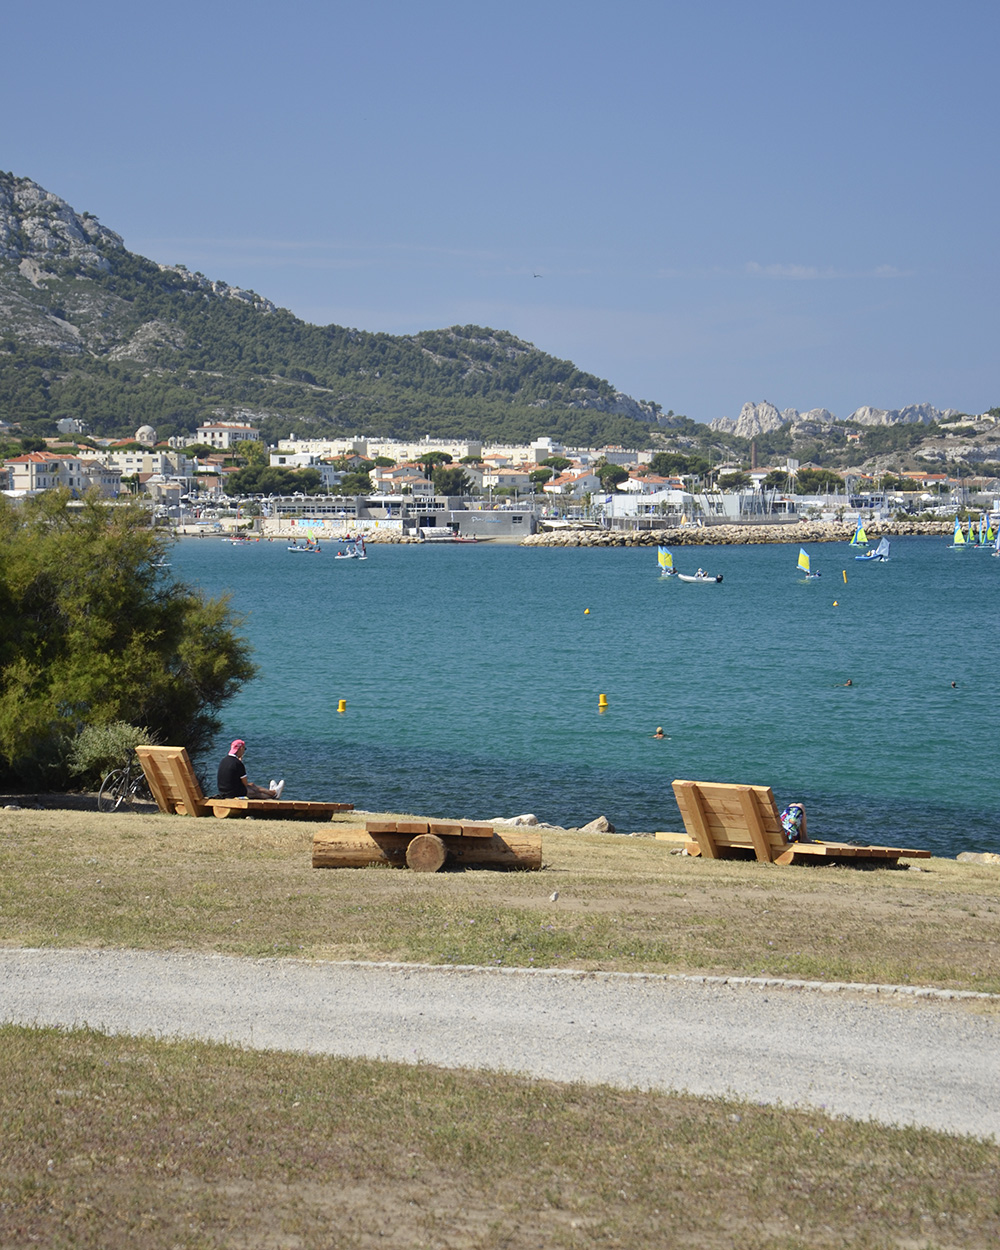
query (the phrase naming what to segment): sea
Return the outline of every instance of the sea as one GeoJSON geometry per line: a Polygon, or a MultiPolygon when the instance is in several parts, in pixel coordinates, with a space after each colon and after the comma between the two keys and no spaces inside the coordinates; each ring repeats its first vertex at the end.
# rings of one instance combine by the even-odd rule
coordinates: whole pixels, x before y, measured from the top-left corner
{"type": "Polygon", "coordinates": [[[604,814],[620,833],[683,829],[670,785],[677,778],[771,785],[779,804],[804,802],[811,835],[929,848],[942,856],[965,850],[1000,852],[997,792],[997,657],[1000,562],[986,550],[952,550],[946,537],[893,538],[890,561],[861,563],[846,543],[813,545],[809,553],[822,578],[805,581],[793,545],[676,547],[675,567],[724,575],[721,584],[694,585],[660,577],[656,548],[547,548],[497,544],[369,545],[367,560],[335,560],[332,545],[320,555],[292,555],[282,540],[237,546],[217,539],[180,538],[171,550],[169,575],[229,600],[260,671],[221,711],[223,727],[213,751],[197,763],[209,785],[232,737],[246,739],[248,776],[260,785],[284,776],[287,796],[352,802],[360,809],[405,811],[438,818],[488,819],[530,813],[553,825],[576,828],[604,814]]]}

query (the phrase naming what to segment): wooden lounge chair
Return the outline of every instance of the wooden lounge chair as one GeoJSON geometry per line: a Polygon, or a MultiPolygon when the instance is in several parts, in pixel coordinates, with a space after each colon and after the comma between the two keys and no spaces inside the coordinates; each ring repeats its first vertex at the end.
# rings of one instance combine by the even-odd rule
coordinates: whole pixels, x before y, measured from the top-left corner
{"type": "Polygon", "coordinates": [[[286,819],[331,820],[334,813],[353,810],[353,804],[264,799],[205,797],[185,748],[170,746],[137,746],[135,750],[153,795],[162,813],[198,816],[213,815],[218,818],[254,816],[286,819]]]}
{"type": "Polygon", "coordinates": [[[757,861],[784,865],[805,862],[842,861],[846,863],[894,862],[901,858],[929,858],[931,853],[926,850],[890,847],[859,846],[848,843],[823,841],[787,842],[771,787],[675,780],[673,788],[689,840],[684,847],[689,854],[712,858],[748,858],[755,854],[757,861]]]}

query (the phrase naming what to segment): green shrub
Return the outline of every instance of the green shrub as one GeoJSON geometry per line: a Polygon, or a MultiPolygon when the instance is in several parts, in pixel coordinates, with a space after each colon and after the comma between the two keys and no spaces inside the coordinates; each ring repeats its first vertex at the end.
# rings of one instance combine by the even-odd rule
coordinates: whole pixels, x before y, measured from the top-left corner
{"type": "Polygon", "coordinates": [[[124,721],[116,721],[103,725],[85,725],[70,745],[67,759],[70,772],[85,781],[96,784],[108,771],[124,762],[129,752],[138,745],[149,745],[154,741],[149,731],[132,725],[124,721]]]}

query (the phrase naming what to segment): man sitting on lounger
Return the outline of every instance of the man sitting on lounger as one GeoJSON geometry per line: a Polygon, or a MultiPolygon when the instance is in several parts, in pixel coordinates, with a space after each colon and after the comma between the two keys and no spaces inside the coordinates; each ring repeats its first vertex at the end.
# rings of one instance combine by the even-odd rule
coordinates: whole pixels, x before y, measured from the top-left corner
{"type": "Polygon", "coordinates": [[[237,738],[232,743],[228,754],[219,765],[217,780],[219,798],[245,798],[276,799],[280,798],[285,784],[283,779],[278,782],[271,781],[271,787],[267,789],[256,785],[249,780],[242,762],[246,747],[245,741],[237,738]]]}

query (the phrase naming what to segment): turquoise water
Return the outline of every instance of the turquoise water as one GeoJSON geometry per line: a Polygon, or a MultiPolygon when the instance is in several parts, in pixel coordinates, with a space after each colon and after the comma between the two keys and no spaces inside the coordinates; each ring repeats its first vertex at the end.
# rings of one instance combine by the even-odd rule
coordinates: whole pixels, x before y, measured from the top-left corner
{"type": "MultiPolygon", "coordinates": [[[[996,789],[996,653],[1000,563],[984,551],[950,551],[944,538],[894,539],[890,563],[858,564],[846,544],[816,545],[810,554],[823,579],[806,583],[796,569],[797,546],[676,549],[677,568],[724,573],[723,585],[694,586],[658,577],[655,548],[553,549],[490,545],[371,546],[366,562],[290,555],[279,541],[241,548],[211,540],[182,540],[172,552],[173,573],[213,594],[230,592],[261,673],[224,711],[224,739],[245,737],[249,777],[261,784],[284,774],[289,796],[346,799],[363,808],[407,810],[437,816],[489,818],[531,811],[554,825],[575,826],[604,813],[621,831],[681,828],[670,785],[674,777],[771,784],[780,803],[805,801],[811,833],[927,846],[950,855],[961,849],[1000,850],[996,789]],[[658,724],[670,738],[650,737],[658,724]]],[[[201,761],[212,781],[216,759],[201,761]]]]}

